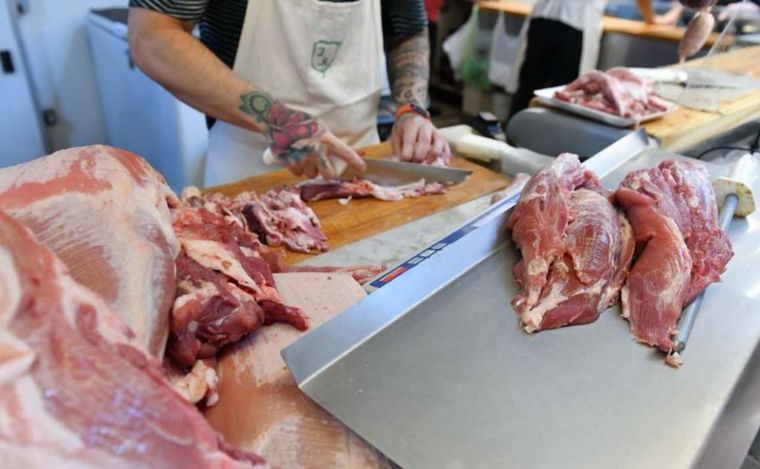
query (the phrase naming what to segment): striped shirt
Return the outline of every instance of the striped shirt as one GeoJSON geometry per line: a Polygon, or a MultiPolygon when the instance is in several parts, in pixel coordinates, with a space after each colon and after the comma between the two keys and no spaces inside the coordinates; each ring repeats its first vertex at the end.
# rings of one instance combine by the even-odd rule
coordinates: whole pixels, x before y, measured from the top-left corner
{"type": "MultiPolygon", "coordinates": [[[[201,40],[207,47],[229,67],[233,67],[245,15],[248,0],[130,0],[128,4],[132,7],[140,7],[164,13],[180,20],[197,22],[200,28],[201,40]]],[[[424,30],[427,25],[424,0],[380,0],[383,30],[386,43],[392,43],[399,39],[414,35],[424,30]]],[[[321,0],[326,1],[344,2],[353,0],[321,0]]]]}

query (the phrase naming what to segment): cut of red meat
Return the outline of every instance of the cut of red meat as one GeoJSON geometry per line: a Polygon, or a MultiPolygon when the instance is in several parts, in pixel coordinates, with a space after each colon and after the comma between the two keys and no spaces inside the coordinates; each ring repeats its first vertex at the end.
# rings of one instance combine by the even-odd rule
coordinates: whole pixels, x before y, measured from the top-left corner
{"type": "Polygon", "coordinates": [[[203,207],[178,202],[172,208],[173,224],[182,248],[177,261],[178,290],[173,309],[168,353],[176,363],[185,367],[192,367],[196,359],[213,357],[221,347],[239,340],[263,325],[277,321],[286,322],[300,330],[307,329],[306,318],[299,309],[283,305],[275,286],[269,262],[262,254],[266,249],[253,234],[242,228],[235,217],[224,217],[203,207]]]}
{"type": "Polygon", "coordinates": [[[373,197],[380,200],[389,201],[396,201],[406,198],[415,198],[425,195],[444,194],[448,188],[443,184],[438,182],[428,183],[423,179],[407,185],[394,187],[382,186],[360,178],[356,178],[352,181],[313,179],[298,184],[301,197],[304,201],[316,201],[325,199],[344,198],[358,198],[373,197]]]}
{"type": "Polygon", "coordinates": [[[617,200],[626,210],[635,234],[638,255],[623,293],[623,314],[629,319],[634,336],[639,340],[667,352],[672,348],[671,338],[682,310],[686,306],[711,283],[719,280],[733,254],[728,236],[717,226],[717,208],[714,191],[706,169],[696,162],[669,160],[661,163],[658,167],[629,173],[616,194],[617,200]]]}
{"type": "Polygon", "coordinates": [[[515,267],[514,275],[517,283],[523,290],[511,301],[528,332],[593,322],[603,310],[616,302],[634,251],[633,238],[629,224],[604,195],[595,176],[583,168],[575,155],[563,154],[529,180],[508,222],[514,240],[524,257],[515,267]]]}
{"type": "Polygon", "coordinates": [[[569,220],[569,195],[576,188],[587,186],[593,188],[599,186],[596,178],[581,167],[576,156],[563,153],[552,164],[544,168],[531,178],[524,188],[519,201],[508,221],[508,228],[512,230],[513,237],[522,254],[523,259],[517,265],[515,270],[517,283],[525,289],[514,300],[515,305],[525,304],[526,309],[535,306],[546,283],[550,265],[564,253],[563,239],[569,220]]]}
{"type": "Polygon", "coordinates": [[[617,194],[619,203],[626,208],[627,215],[632,225],[640,252],[629,274],[621,295],[623,315],[630,322],[631,332],[638,341],[657,347],[666,352],[672,348],[672,336],[681,313],[688,288],[692,263],[691,257],[675,222],[655,208],[652,199],[630,190],[620,189],[617,194]]]}
{"type": "Polygon", "coordinates": [[[67,267],[75,280],[99,294],[136,334],[138,343],[156,356],[162,356],[168,332],[168,318],[175,287],[174,261],[179,249],[173,230],[166,200],[175,197],[162,178],[144,160],[128,152],[104,146],[91,146],[65,150],[16,166],[0,170],[0,207],[33,231],[40,242],[54,251],[67,267]]]}
{"type": "Polygon", "coordinates": [[[3,467],[160,468],[199,467],[209,468],[268,467],[260,456],[229,449],[196,409],[176,394],[165,380],[157,359],[142,351],[142,344],[135,341],[130,330],[108,307],[102,299],[73,280],[65,267],[50,250],[40,244],[27,229],[0,210],[0,435],[0,451],[3,467]]]}
{"type": "Polygon", "coordinates": [[[718,212],[714,190],[709,178],[709,174],[703,165],[693,162],[669,160],[660,164],[659,169],[668,182],[683,201],[688,213],[687,220],[683,219],[679,225],[692,258],[691,280],[684,304],[689,303],[711,283],[718,282],[733,254],[730,241],[727,234],[717,226],[718,212]],[[689,224],[690,230],[686,229],[689,224]]]}
{"type": "Polygon", "coordinates": [[[561,327],[571,324],[583,324],[595,321],[601,312],[616,302],[634,251],[633,235],[630,226],[624,216],[616,211],[607,198],[594,191],[580,188],[571,194],[570,207],[570,219],[564,240],[565,254],[552,265],[546,285],[536,306],[521,313],[526,329],[542,330],[561,327]]]}
{"type": "Polygon", "coordinates": [[[237,218],[239,223],[258,236],[260,241],[270,246],[279,246],[284,245],[290,250],[309,253],[328,251],[326,237],[322,231],[317,216],[302,200],[298,189],[291,186],[285,186],[272,189],[260,196],[253,192],[243,192],[232,198],[216,193],[207,194],[202,197],[197,189],[193,188],[186,189],[182,198],[192,205],[202,205],[208,210],[219,215],[237,218]]]}

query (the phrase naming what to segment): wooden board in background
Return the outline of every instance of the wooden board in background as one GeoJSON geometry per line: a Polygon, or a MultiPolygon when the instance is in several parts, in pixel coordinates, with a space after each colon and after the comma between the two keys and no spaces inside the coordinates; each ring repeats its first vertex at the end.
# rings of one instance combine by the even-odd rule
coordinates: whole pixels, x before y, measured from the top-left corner
{"type": "MultiPolygon", "coordinates": [[[[724,134],[737,127],[760,117],[760,90],[754,90],[736,99],[721,103],[718,112],[710,112],[681,108],[662,118],[642,125],[648,134],[658,140],[662,148],[677,152],[686,150],[714,137],[724,134]]],[[[760,78],[760,46],[753,46],[717,54],[710,58],[707,67],[728,72],[760,78]]],[[[682,67],[698,67],[705,64],[705,59],[697,59],[686,62],[682,67]]]]}
{"type": "MultiPolygon", "coordinates": [[[[603,28],[605,33],[615,33],[676,42],[680,41],[685,32],[685,28],[676,26],[664,25],[649,25],[642,21],[632,20],[610,16],[604,16],[603,21],[603,28]]],[[[516,16],[528,16],[533,8],[532,4],[526,3],[523,1],[480,1],[478,4],[482,10],[501,12],[516,16]]],[[[711,46],[718,40],[719,33],[712,33],[706,42],[705,47],[711,46]]],[[[726,40],[732,41],[734,39],[730,38],[726,40]]]]}
{"type": "MultiPolygon", "coordinates": [[[[505,187],[511,182],[508,178],[461,158],[454,157],[450,166],[469,170],[473,172],[466,181],[450,188],[445,194],[425,196],[416,199],[410,198],[395,202],[387,202],[369,198],[352,200],[347,206],[342,206],[334,199],[309,203],[321,221],[323,230],[327,236],[329,246],[333,249],[408,223],[427,216],[462,204],[505,187]]],[[[303,180],[284,169],[206,190],[232,195],[245,191],[265,192],[274,187],[285,184],[296,184],[303,180]]],[[[363,150],[365,157],[374,158],[389,156],[392,152],[390,144],[386,142],[363,150]]],[[[293,264],[308,259],[311,255],[286,251],[286,263],[293,264]]]]}

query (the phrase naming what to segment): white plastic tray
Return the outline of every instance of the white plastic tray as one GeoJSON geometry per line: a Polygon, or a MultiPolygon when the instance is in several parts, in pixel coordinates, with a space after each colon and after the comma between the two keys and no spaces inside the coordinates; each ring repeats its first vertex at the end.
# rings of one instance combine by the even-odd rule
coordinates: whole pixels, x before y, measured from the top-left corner
{"type": "Polygon", "coordinates": [[[633,127],[639,124],[659,118],[674,111],[678,107],[673,104],[670,109],[660,112],[649,114],[639,119],[622,117],[558,99],[554,97],[555,93],[565,88],[566,85],[559,86],[541,89],[535,91],[536,99],[543,104],[553,107],[613,126],[622,128],[633,127]]]}

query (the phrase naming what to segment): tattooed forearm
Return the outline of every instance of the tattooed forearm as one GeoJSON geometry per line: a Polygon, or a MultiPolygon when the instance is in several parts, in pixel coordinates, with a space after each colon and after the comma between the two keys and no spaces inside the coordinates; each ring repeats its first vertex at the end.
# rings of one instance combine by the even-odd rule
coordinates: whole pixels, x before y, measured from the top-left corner
{"type": "Polygon", "coordinates": [[[429,76],[429,45],[427,29],[400,42],[389,50],[389,71],[394,99],[397,104],[414,103],[421,106],[425,105],[429,76]]]}
{"type": "Polygon", "coordinates": [[[307,113],[295,110],[274,99],[271,95],[258,91],[250,91],[240,95],[240,110],[251,116],[264,127],[264,133],[268,135],[272,142],[270,148],[274,155],[290,164],[299,162],[310,154],[319,153],[320,145],[317,138],[325,131],[318,121],[307,113]]]}

